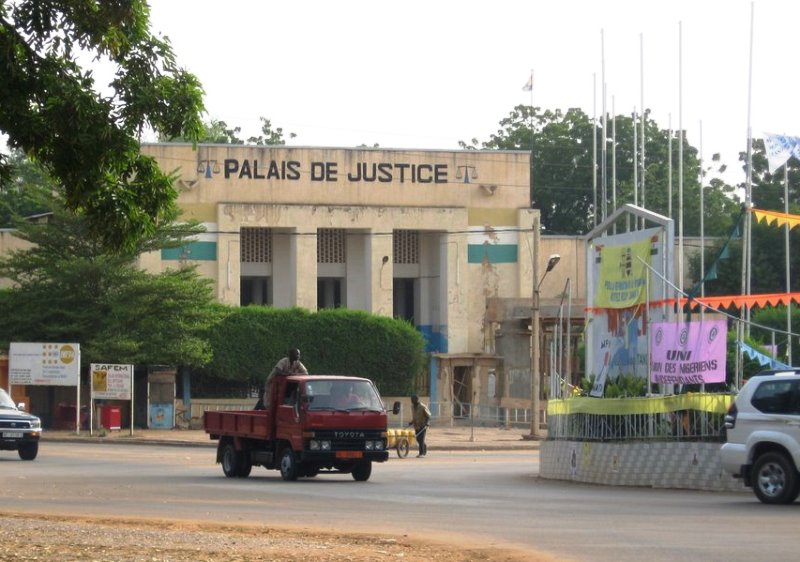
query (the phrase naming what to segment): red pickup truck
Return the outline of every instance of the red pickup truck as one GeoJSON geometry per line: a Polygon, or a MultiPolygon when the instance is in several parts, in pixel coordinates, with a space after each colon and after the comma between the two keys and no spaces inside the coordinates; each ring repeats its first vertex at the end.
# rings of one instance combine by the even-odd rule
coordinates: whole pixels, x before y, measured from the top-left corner
{"type": "MultiPolygon", "coordinates": [[[[218,440],[216,460],[227,477],[248,477],[254,465],[280,470],[283,480],[292,481],[300,477],[313,477],[320,473],[349,473],[357,481],[366,481],[370,478],[373,462],[388,461],[387,440],[388,415],[374,383],[367,378],[319,375],[279,375],[272,378],[271,397],[264,410],[230,411],[205,411],[203,420],[204,428],[211,438],[218,440]]],[[[399,413],[400,403],[394,402],[393,413],[399,413]]]]}

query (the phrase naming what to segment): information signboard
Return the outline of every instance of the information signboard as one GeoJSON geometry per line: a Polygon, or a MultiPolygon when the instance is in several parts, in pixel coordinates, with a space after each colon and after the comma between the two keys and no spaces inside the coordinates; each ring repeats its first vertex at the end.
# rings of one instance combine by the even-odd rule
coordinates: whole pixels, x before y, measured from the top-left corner
{"type": "Polygon", "coordinates": [[[93,363],[90,365],[91,377],[91,391],[93,399],[114,400],[131,400],[132,392],[132,387],[133,365],[111,364],[97,364],[93,363]]]}
{"type": "Polygon", "coordinates": [[[79,386],[80,364],[80,346],[76,343],[29,343],[11,342],[9,352],[9,383],[13,385],[41,385],[64,386],[79,386]]]}

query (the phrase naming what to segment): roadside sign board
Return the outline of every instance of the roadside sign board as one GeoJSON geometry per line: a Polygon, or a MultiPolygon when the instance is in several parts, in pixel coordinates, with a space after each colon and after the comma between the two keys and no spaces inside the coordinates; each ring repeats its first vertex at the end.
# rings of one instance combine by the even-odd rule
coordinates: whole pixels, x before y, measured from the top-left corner
{"type": "Polygon", "coordinates": [[[132,392],[132,385],[133,365],[113,364],[97,364],[93,363],[90,365],[91,379],[91,391],[93,399],[114,400],[131,400],[132,392]]]}
{"type": "Polygon", "coordinates": [[[80,364],[80,346],[76,343],[29,343],[11,342],[9,350],[9,383],[13,385],[41,385],[64,386],[79,386],[80,364]]]}

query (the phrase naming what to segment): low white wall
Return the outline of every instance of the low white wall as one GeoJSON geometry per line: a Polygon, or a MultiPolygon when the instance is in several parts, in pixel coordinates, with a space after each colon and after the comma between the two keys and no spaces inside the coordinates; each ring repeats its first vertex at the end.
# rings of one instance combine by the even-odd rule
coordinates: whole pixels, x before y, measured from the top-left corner
{"type": "Polygon", "coordinates": [[[722,470],[719,452],[720,443],[688,442],[612,443],[566,441],[543,441],[540,448],[540,477],[545,478],[617,486],[644,486],[658,488],[693,489],[715,491],[748,491],[741,482],[722,470]]]}

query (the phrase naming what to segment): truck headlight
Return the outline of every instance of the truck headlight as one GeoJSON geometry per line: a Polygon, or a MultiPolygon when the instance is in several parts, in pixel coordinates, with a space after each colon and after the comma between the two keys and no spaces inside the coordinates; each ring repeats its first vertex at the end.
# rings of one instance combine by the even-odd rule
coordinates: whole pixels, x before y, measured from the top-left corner
{"type": "Polygon", "coordinates": [[[41,421],[39,418],[35,418],[35,419],[31,421],[30,426],[33,429],[41,429],[41,421]]]}
{"type": "Polygon", "coordinates": [[[312,451],[331,451],[331,442],[328,440],[316,440],[314,439],[309,441],[309,449],[312,451]]]}

